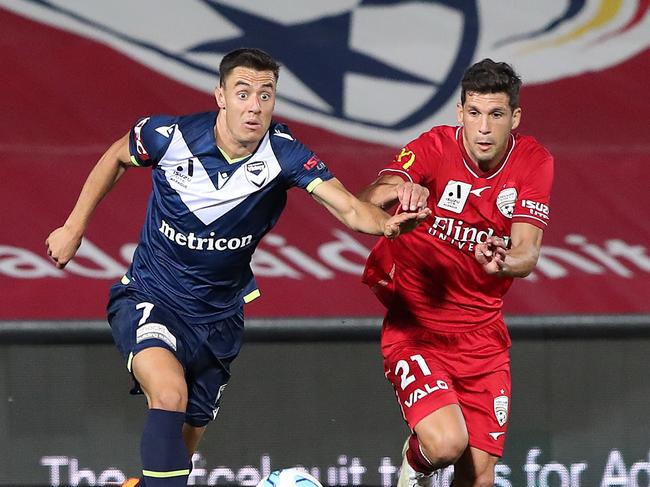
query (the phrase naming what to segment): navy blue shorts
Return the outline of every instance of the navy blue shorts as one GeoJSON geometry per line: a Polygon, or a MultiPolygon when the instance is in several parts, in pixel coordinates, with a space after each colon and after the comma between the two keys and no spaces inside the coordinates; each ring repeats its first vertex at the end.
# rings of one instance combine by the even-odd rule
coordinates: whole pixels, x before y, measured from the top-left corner
{"type": "Polygon", "coordinates": [[[175,313],[163,304],[154,301],[150,297],[127,286],[118,283],[111,288],[108,306],[108,321],[111,327],[114,340],[120,352],[127,361],[127,367],[130,372],[132,359],[141,350],[152,347],[162,347],[171,351],[183,366],[188,387],[188,402],[186,414],[186,422],[193,426],[200,427],[215,419],[219,408],[221,395],[230,377],[230,364],[237,357],[243,342],[244,325],[243,306],[237,313],[224,319],[206,324],[188,324],[175,313]]]}

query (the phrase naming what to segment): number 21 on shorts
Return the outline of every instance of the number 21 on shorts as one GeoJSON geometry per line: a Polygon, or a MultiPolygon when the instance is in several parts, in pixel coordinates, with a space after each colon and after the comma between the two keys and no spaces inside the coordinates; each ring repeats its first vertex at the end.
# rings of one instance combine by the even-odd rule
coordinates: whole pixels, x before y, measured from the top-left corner
{"type": "MultiPolygon", "coordinates": [[[[395,370],[395,375],[400,376],[400,388],[403,390],[416,380],[415,375],[411,373],[409,362],[403,359],[398,361],[395,370]]],[[[423,357],[419,354],[415,354],[410,357],[411,363],[416,364],[423,376],[430,376],[431,372],[423,357]]]]}

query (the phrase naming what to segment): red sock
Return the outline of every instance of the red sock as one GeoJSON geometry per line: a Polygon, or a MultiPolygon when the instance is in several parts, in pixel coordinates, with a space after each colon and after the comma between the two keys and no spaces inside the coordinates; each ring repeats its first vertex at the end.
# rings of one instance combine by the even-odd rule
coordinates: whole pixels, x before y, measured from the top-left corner
{"type": "Polygon", "coordinates": [[[431,474],[435,469],[431,463],[422,452],[419,442],[416,435],[413,433],[409,439],[409,447],[406,453],[407,461],[415,471],[422,473],[426,475],[431,474]]]}

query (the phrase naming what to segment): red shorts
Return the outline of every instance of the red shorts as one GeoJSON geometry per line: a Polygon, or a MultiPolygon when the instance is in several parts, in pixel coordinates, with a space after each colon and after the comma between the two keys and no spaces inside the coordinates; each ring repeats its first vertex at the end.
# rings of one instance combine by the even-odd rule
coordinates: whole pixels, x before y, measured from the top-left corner
{"type": "Polygon", "coordinates": [[[502,456],[507,431],[511,392],[510,360],[509,356],[510,338],[503,322],[497,322],[474,331],[457,333],[435,332],[422,327],[409,326],[407,334],[403,324],[391,323],[386,319],[382,338],[386,335],[386,329],[390,328],[391,344],[382,339],[385,376],[394,387],[404,418],[412,430],[421,419],[448,404],[460,404],[469,435],[469,445],[497,456],[502,456]],[[399,327],[398,335],[403,333],[404,339],[395,342],[395,327],[399,327]]]}

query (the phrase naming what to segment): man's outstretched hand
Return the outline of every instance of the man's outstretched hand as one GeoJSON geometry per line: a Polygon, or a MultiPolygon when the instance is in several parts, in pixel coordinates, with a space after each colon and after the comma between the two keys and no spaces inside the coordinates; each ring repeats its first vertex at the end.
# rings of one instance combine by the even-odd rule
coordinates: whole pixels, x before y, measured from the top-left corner
{"type": "Polygon", "coordinates": [[[505,241],[503,238],[492,236],[487,239],[484,243],[477,244],[475,248],[475,258],[488,274],[496,274],[504,270],[507,246],[505,241]]]}
{"type": "Polygon", "coordinates": [[[404,233],[411,231],[428,218],[432,213],[429,208],[424,208],[416,212],[404,212],[396,214],[386,221],[384,228],[384,236],[387,238],[392,239],[404,233]]]}

